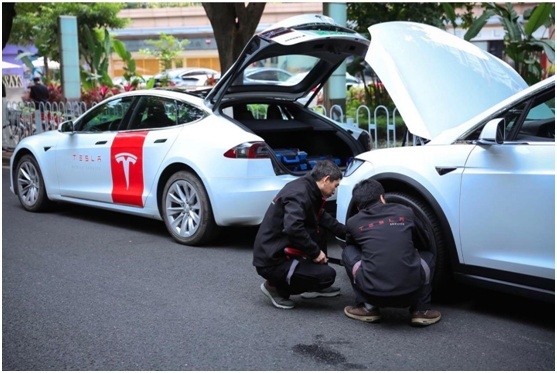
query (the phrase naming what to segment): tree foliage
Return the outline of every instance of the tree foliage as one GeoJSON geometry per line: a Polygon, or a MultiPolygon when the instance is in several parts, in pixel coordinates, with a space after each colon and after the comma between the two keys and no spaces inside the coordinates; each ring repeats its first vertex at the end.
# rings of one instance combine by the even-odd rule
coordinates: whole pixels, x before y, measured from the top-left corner
{"type": "Polygon", "coordinates": [[[20,2],[15,4],[17,15],[14,19],[9,41],[10,43],[23,46],[34,45],[38,51],[38,55],[56,61],[60,61],[58,33],[58,16],[77,16],[79,50],[84,60],[90,60],[95,52],[88,49],[89,45],[84,34],[86,27],[90,29],[122,28],[128,23],[127,19],[118,18],[118,13],[123,7],[125,3],[108,3],[104,2],[92,3],[68,2],[36,3],[20,2]]]}
{"type": "Polygon", "coordinates": [[[472,10],[473,3],[400,3],[394,2],[386,3],[364,2],[347,3],[347,18],[350,27],[361,34],[369,37],[368,27],[378,23],[393,21],[409,21],[427,24],[443,28],[446,22],[453,22],[456,18],[455,9],[462,8],[465,16],[469,18],[472,10]]]}
{"type": "Polygon", "coordinates": [[[494,16],[498,17],[505,31],[504,42],[504,54],[513,61],[515,70],[524,78],[527,83],[532,84],[541,80],[548,74],[544,70],[541,63],[542,52],[551,63],[555,64],[555,45],[554,40],[544,40],[536,38],[533,34],[544,25],[549,30],[554,30],[555,21],[554,17],[555,11],[555,3],[541,3],[536,5],[524,12],[523,17],[525,21],[524,25],[510,2],[503,5],[495,3],[483,3],[484,12],[472,22],[465,35],[465,40],[472,40],[487,23],[488,19],[494,16]]]}
{"type": "Polygon", "coordinates": [[[85,26],[82,32],[83,35],[87,44],[87,53],[81,53],[89,67],[89,72],[82,67],[80,67],[83,87],[87,89],[92,89],[97,87],[97,85],[111,85],[112,81],[108,74],[109,59],[113,49],[112,46],[112,40],[109,34],[108,30],[101,31],[100,29],[92,30],[85,26]]]}
{"type": "Polygon", "coordinates": [[[266,3],[258,3],[230,2],[228,3],[202,3],[206,13],[211,23],[217,45],[221,70],[223,73],[230,68],[241,52],[247,43],[254,34],[258,25],[265,7],[266,3]]]}
{"type": "Polygon", "coordinates": [[[161,33],[158,40],[147,40],[146,43],[154,47],[151,49],[140,49],[140,53],[152,56],[159,60],[163,70],[168,69],[172,67],[172,60],[184,49],[185,45],[189,43],[189,41],[185,39],[181,41],[177,40],[174,36],[161,33]]]}

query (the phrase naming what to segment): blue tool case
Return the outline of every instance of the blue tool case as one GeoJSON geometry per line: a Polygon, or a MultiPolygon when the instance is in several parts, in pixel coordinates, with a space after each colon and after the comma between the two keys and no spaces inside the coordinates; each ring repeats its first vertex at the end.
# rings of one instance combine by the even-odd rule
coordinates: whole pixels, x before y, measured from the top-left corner
{"type": "Polygon", "coordinates": [[[281,163],[285,165],[289,170],[294,171],[304,171],[311,170],[315,165],[318,161],[327,159],[332,161],[336,163],[339,167],[343,165],[340,159],[328,155],[316,156],[310,156],[304,151],[297,149],[274,149],[275,154],[281,163]]]}

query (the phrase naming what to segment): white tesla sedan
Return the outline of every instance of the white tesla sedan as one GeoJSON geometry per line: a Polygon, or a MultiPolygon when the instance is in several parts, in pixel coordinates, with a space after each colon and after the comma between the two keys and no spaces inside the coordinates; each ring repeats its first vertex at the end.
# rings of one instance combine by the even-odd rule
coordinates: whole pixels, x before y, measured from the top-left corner
{"type": "Polygon", "coordinates": [[[11,159],[11,190],[17,195],[22,206],[29,211],[42,211],[53,202],[62,201],[163,220],[172,237],[182,244],[200,245],[214,238],[220,226],[259,224],[274,195],[288,182],[310,171],[315,160],[332,159],[343,169],[355,155],[370,149],[369,136],[366,131],[340,125],[310,110],[296,101],[324,82],[351,54],[364,55],[370,41],[353,31],[336,25],[330,18],[318,15],[296,17],[284,21],[253,37],[235,64],[204,98],[173,89],[154,89],[129,92],[111,97],[92,108],[74,121],[62,123],[58,130],[28,137],[19,143],[11,159]],[[244,70],[255,63],[262,66],[280,65],[294,71],[309,71],[305,79],[290,85],[272,85],[250,84],[244,77],[244,70]]]}
{"type": "Polygon", "coordinates": [[[369,151],[357,156],[346,171],[337,193],[337,218],[344,223],[357,211],[351,203],[352,188],[362,179],[373,178],[384,184],[387,201],[402,203],[411,207],[433,232],[436,241],[431,249],[437,251],[436,289],[443,290],[453,277],[458,280],[499,290],[554,301],[555,275],[555,77],[550,78],[531,87],[506,63],[447,32],[428,26],[402,22],[394,22],[370,27],[371,41],[366,60],[379,76],[403,117],[409,132],[417,138],[414,146],[369,151]]]}

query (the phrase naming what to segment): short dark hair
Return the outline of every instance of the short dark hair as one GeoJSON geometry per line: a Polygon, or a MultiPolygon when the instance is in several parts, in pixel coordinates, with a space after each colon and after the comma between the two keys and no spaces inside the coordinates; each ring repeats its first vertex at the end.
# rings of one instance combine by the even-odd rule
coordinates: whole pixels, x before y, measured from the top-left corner
{"type": "Polygon", "coordinates": [[[33,80],[35,82],[39,82],[40,80],[40,78],[38,77],[34,77],[33,80]]]}
{"type": "Polygon", "coordinates": [[[330,160],[321,160],[323,161],[318,161],[311,171],[311,176],[315,181],[319,181],[325,177],[329,176],[331,181],[340,180],[342,179],[342,172],[337,164],[330,160]]]}
{"type": "Polygon", "coordinates": [[[385,194],[384,188],[381,183],[376,180],[369,178],[370,179],[365,179],[357,183],[353,189],[352,193],[352,197],[353,201],[359,209],[364,209],[372,205],[380,200],[380,196],[385,194]]]}

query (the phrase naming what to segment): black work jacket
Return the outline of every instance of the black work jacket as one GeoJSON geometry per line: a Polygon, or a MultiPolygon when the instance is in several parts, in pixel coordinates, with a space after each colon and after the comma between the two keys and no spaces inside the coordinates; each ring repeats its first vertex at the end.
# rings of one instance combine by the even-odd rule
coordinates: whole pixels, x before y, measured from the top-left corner
{"type": "Polygon", "coordinates": [[[37,106],[36,105],[36,109],[40,109],[39,108],[40,103],[47,103],[49,99],[49,93],[48,88],[44,85],[40,84],[36,84],[30,87],[30,97],[34,102],[37,106]]]}
{"type": "Polygon", "coordinates": [[[347,245],[354,245],[362,251],[361,268],[356,272],[355,283],[365,293],[376,296],[394,296],[408,294],[420,288],[425,279],[425,274],[421,268],[420,258],[415,242],[422,246],[430,245],[428,242],[420,242],[428,239],[422,224],[416,217],[412,209],[406,206],[394,203],[384,204],[380,202],[360,211],[348,220],[346,240],[347,245]]]}
{"type": "Polygon", "coordinates": [[[273,200],[264,217],[255,239],[253,258],[253,266],[260,267],[277,265],[287,260],[283,249],[290,247],[303,251],[305,255],[313,259],[319,255],[320,249],[317,244],[321,228],[331,230],[337,237],[345,238],[345,226],[339,222],[323,209],[325,200],[312,176],[308,174],[286,184],[273,200]]]}

